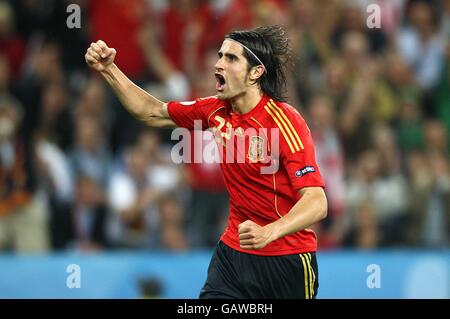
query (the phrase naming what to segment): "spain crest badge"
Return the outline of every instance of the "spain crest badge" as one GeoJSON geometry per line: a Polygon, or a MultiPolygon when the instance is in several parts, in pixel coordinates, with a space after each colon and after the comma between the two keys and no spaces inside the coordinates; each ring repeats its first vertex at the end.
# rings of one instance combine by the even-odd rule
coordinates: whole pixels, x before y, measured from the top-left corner
{"type": "Polygon", "coordinates": [[[248,154],[248,158],[250,161],[255,163],[259,161],[263,161],[265,157],[265,140],[263,137],[259,136],[251,136],[249,142],[248,154]]]}

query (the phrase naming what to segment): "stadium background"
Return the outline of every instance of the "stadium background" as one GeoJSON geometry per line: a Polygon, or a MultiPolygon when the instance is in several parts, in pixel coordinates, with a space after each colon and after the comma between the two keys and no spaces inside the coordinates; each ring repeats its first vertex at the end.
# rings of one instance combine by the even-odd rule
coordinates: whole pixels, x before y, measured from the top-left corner
{"type": "Polygon", "coordinates": [[[146,296],[169,298],[195,298],[205,278],[210,255],[227,219],[227,196],[217,164],[174,164],[171,158],[171,131],[145,128],[127,114],[102,80],[85,66],[84,54],[91,41],[101,39],[118,51],[116,63],[133,81],[162,100],[185,100],[214,94],[213,68],[223,36],[232,30],[268,24],[286,25],[297,64],[289,75],[289,100],[308,121],[315,141],[318,162],[327,184],[329,215],[315,230],[319,236],[320,298],[450,298],[450,40],[450,1],[386,0],[290,0],[173,0],[14,0],[0,0],[0,298],[136,298],[146,296]],[[381,28],[367,28],[367,5],[374,3],[381,8],[381,28]],[[81,9],[81,28],[68,28],[67,5],[76,3],[81,9]],[[72,263],[81,269],[81,288],[70,289],[66,285],[72,263]],[[374,269],[379,269],[381,287],[369,288],[374,269]]]}

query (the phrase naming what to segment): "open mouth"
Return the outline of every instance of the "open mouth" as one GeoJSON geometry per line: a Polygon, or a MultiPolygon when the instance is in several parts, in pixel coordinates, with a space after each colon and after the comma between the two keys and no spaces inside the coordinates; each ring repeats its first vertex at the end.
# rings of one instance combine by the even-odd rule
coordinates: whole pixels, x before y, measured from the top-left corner
{"type": "Polygon", "coordinates": [[[216,81],[216,90],[221,92],[222,90],[223,92],[226,82],[224,76],[218,73],[215,73],[216,81]]]}

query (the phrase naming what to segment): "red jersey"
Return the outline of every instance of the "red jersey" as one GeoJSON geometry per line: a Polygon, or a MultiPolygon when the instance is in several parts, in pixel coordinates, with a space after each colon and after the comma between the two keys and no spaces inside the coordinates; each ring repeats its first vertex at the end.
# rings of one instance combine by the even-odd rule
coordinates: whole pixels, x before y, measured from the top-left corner
{"type": "Polygon", "coordinates": [[[256,106],[250,111],[244,114],[234,113],[228,101],[221,100],[216,97],[201,98],[191,102],[168,102],[168,112],[172,120],[180,127],[194,130],[194,120],[201,121],[202,130],[211,129],[224,139],[218,143],[223,152],[221,166],[224,178],[230,197],[230,211],[227,228],[221,238],[224,243],[238,251],[251,254],[271,256],[314,252],[317,248],[316,234],[308,228],[273,241],[262,249],[248,250],[240,248],[238,233],[238,225],[249,219],[262,227],[271,223],[288,213],[301,197],[297,191],[304,187],[324,186],[324,182],[316,163],[314,146],[310,131],[305,121],[295,108],[285,103],[276,102],[264,95],[256,106]],[[270,166],[279,168],[268,174],[262,174],[262,168],[270,166]],[[232,150],[235,161],[230,161],[228,155],[232,150]],[[244,148],[236,141],[245,138],[244,148]],[[235,147],[231,147],[226,142],[232,139],[235,147]],[[242,135],[242,131],[255,133],[242,135]]]}

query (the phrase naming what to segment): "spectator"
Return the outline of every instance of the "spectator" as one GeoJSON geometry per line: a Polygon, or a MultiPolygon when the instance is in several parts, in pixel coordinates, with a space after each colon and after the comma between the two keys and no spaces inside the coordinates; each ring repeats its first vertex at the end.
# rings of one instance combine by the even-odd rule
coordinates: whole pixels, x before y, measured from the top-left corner
{"type": "Polygon", "coordinates": [[[109,137],[114,114],[110,108],[107,91],[103,83],[95,78],[89,78],[85,84],[81,93],[74,106],[73,115],[75,122],[77,117],[87,117],[91,118],[99,124],[102,131],[106,136],[105,141],[106,143],[110,140],[106,137],[109,137]]]}
{"type": "Polygon", "coordinates": [[[192,154],[192,159],[199,158],[203,159],[201,163],[195,163],[193,160],[185,166],[185,174],[186,182],[192,191],[191,204],[188,211],[187,217],[188,233],[193,246],[196,247],[213,247],[216,243],[218,237],[223,230],[223,221],[228,215],[228,196],[223,178],[218,161],[213,158],[204,158],[202,154],[204,149],[213,147],[217,152],[213,154],[219,154],[215,144],[212,133],[205,132],[199,135],[200,139],[194,139],[191,144],[192,154]],[[199,152],[197,155],[193,152],[199,152]]]}
{"type": "Polygon", "coordinates": [[[432,8],[428,2],[424,1],[412,1],[407,13],[408,23],[406,27],[399,31],[396,40],[398,51],[414,71],[416,81],[423,89],[427,90],[434,87],[439,79],[440,71],[442,67],[445,47],[444,40],[439,32],[437,18],[432,8]]]}
{"type": "Polygon", "coordinates": [[[376,249],[379,244],[380,231],[378,227],[377,218],[374,205],[371,201],[366,201],[360,203],[356,209],[355,213],[348,217],[349,228],[343,239],[343,245],[347,247],[354,247],[358,249],[376,249]]]}
{"type": "Polygon", "coordinates": [[[69,242],[71,248],[84,251],[96,251],[108,248],[109,244],[107,236],[107,231],[108,211],[106,197],[99,183],[94,179],[89,176],[83,175],[78,175],[76,185],[76,196],[71,213],[71,226],[73,236],[69,242]]]}
{"type": "Polygon", "coordinates": [[[94,180],[100,187],[106,187],[110,176],[112,161],[111,156],[107,147],[104,134],[101,127],[96,118],[87,116],[80,116],[76,119],[75,128],[75,140],[74,145],[70,152],[71,166],[74,172],[74,175],[82,175],[87,176],[94,180]]]}
{"type": "Polygon", "coordinates": [[[443,36],[447,38],[447,39],[450,38],[450,1],[448,0],[443,0],[443,14],[442,18],[441,29],[443,36]]]}
{"type": "MultiPolygon", "coordinates": [[[[201,0],[171,0],[166,9],[162,12],[161,31],[161,35],[163,51],[173,66],[180,71],[185,71],[186,64],[184,60],[184,51],[188,50],[188,46],[193,44],[188,42],[192,32],[200,34],[199,39],[206,39],[206,35],[210,30],[206,29],[211,17],[211,9],[207,1],[201,0]]],[[[203,56],[203,44],[197,41],[195,50],[197,58],[195,62],[198,63],[203,56]]]]}
{"type": "Polygon", "coordinates": [[[144,0],[111,1],[107,0],[99,0],[95,1],[90,1],[88,5],[89,19],[91,30],[91,40],[94,41],[101,39],[109,43],[121,53],[117,58],[116,64],[127,74],[134,79],[142,79],[145,68],[145,61],[143,53],[138,42],[138,31],[143,24],[149,13],[149,8],[144,0]]]}
{"type": "Polygon", "coordinates": [[[339,139],[339,135],[334,123],[335,123],[336,114],[332,103],[329,99],[319,96],[315,96],[310,101],[308,107],[310,119],[312,135],[316,146],[316,158],[322,174],[323,174],[327,188],[326,190],[328,202],[328,215],[327,222],[321,224],[325,227],[323,234],[319,233],[319,237],[322,235],[320,242],[322,248],[329,247],[335,247],[339,245],[341,234],[341,221],[345,208],[345,191],[343,154],[339,139]]]}
{"type": "Polygon", "coordinates": [[[424,127],[422,117],[422,113],[419,106],[413,102],[404,101],[401,105],[400,116],[399,121],[397,127],[397,138],[398,144],[402,151],[419,150],[424,148],[424,127]]]}
{"type": "MultiPolygon", "coordinates": [[[[342,1],[340,8],[340,14],[337,16],[339,20],[335,28],[332,40],[335,46],[337,46],[341,43],[342,39],[341,37],[350,32],[362,32],[367,39],[369,50],[373,53],[381,52],[385,49],[387,42],[385,34],[381,28],[370,28],[367,26],[366,19],[368,3],[364,1],[342,1]]],[[[386,12],[381,11],[381,15],[386,12]]]]}
{"type": "Polygon", "coordinates": [[[434,119],[426,120],[424,129],[426,150],[429,152],[437,152],[442,154],[448,156],[449,152],[449,134],[446,130],[443,124],[440,120],[434,119]]]}
{"type": "MultiPolygon", "coordinates": [[[[435,116],[442,120],[446,128],[447,132],[450,132],[450,75],[450,45],[448,42],[447,44],[446,61],[444,67],[441,72],[440,80],[433,95],[434,105],[433,112],[435,116]]],[[[447,1],[449,9],[450,11],[450,1],[447,1]]]]}
{"type": "Polygon", "coordinates": [[[48,213],[49,234],[52,249],[56,250],[66,248],[68,237],[71,233],[69,228],[70,224],[70,217],[69,212],[74,199],[74,184],[72,172],[67,154],[48,138],[45,131],[41,130],[36,132],[37,173],[40,192],[45,200],[48,213]]]}
{"type": "Polygon", "coordinates": [[[20,130],[21,122],[23,115],[23,110],[18,102],[10,98],[1,98],[0,103],[0,188],[0,250],[8,249],[17,252],[44,252],[48,250],[49,246],[47,217],[45,209],[45,202],[39,194],[36,187],[35,170],[34,162],[35,156],[34,144],[30,136],[24,136],[20,130]]]}
{"type": "Polygon", "coordinates": [[[419,152],[411,152],[408,156],[408,170],[412,188],[411,200],[410,204],[411,216],[407,227],[408,241],[408,245],[419,247],[447,247],[450,243],[450,239],[448,235],[450,231],[450,165],[447,157],[440,153],[435,151],[425,155],[419,152]]]}
{"type": "Polygon", "coordinates": [[[163,192],[160,188],[156,186],[149,174],[149,160],[145,151],[141,147],[135,146],[127,150],[125,154],[125,164],[123,168],[118,168],[112,174],[109,186],[108,194],[109,204],[114,213],[110,235],[114,244],[121,247],[134,248],[154,248],[158,247],[159,229],[159,217],[157,211],[157,203],[163,192]]]}
{"type": "Polygon", "coordinates": [[[158,205],[161,224],[160,228],[161,236],[161,242],[160,247],[164,249],[173,250],[186,250],[189,246],[186,238],[185,238],[183,226],[184,213],[181,205],[174,195],[168,195],[162,197],[159,201],[158,205]]]}
{"type": "Polygon", "coordinates": [[[73,127],[71,117],[71,111],[69,108],[70,98],[68,90],[64,84],[57,82],[49,82],[43,89],[41,103],[41,111],[39,125],[39,129],[43,130],[50,140],[66,151],[69,149],[73,141],[73,127]]]}
{"type": "Polygon", "coordinates": [[[16,34],[15,25],[15,14],[8,2],[0,2],[0,53],[6,57],[9,67],[11,70],[11,75],[14,80],[18,80],[21,72],[25,57],[26,51],[26,44],[22,38],[16,34]]]}
{"type": "Polygon", "coordinates": [[[406,211],[408,201],[406,181],[400,173],[391,173],[382,166],[382,158],[375,150],[365,151],[359,158],[357,165],[347,184],[347,205],[349,213],[356,211],[357,207],[362,203],[369,200],[373,201],[375,208],[376,218],[379,224],[380,240],[380,245],[385,246],[402,244],[404,240],[404,223],[407,218],[406,211]]]}

